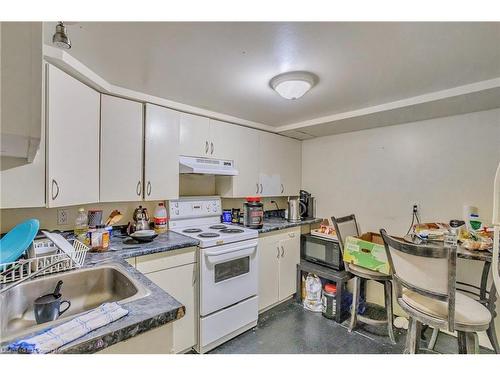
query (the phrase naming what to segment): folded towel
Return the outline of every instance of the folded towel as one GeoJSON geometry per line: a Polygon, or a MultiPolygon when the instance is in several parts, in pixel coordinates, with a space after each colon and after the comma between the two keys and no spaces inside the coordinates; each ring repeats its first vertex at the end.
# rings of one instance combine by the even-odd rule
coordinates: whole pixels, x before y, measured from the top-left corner
{"type": "Polygon", "coordinates": [[[20,353],[47,353],[55,350],[62,346],[79,338],[96,329],[115,321],[128,314],[127,310],[123,308],[115,302],[111,303],[106,303],[85,314],[58,326],[50,329],[39,335],[10,344],[8,348],[11,351],[16,351],[20,353]]]}

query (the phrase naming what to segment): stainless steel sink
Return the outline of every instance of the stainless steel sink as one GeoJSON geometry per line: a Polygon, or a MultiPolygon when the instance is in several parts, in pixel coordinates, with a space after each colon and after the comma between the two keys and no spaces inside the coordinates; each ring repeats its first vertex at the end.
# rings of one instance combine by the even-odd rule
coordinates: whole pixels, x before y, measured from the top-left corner
{"type": "Polygon", "coordinates": [[[139,299],[149,295],[150,291],[139,282],[128,276],[126,271],[121,265],[111,263],[91,268],[81,269],[43,277],[22,283],[0,295],[0,342],[10,341],[14,338],[23,336],[38,329],[47,328],[71,317],[92,309],[106,302],[117,302],[124,303],[139,299]],[[38,297],[52,292],[59,280],[63,280],[62,292],[63,300],[71,301],[71,307],[58,320],[38,325],[35,320],[33,306],[33,301],[38,297]]]}

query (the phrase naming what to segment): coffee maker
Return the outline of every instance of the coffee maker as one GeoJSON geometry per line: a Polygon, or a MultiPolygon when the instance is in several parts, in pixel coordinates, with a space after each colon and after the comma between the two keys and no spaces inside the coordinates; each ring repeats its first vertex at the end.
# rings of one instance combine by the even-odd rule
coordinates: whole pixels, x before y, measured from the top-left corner
{"type": "Polygon", "coordinates": [[[301,214],[301,218],[302,220],[311,219],[315,217],[315,198],[308,192],[304,190],[300,190],[300,197],[299,195],[301,210],[300,209],[301,214]]]}

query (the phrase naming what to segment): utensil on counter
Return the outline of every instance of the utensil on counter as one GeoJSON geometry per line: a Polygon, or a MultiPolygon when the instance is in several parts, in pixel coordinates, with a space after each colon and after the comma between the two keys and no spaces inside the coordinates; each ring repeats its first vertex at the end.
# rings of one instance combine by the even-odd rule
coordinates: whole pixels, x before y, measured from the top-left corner
{"type": "Polygon", "coordinates": [[[123,217],[123,215],[117,210],[113,210],[106,221],[105,225],[108,226],[112,226],[118,223],[123,217]]]}
{"type": "Polygon", "coordinates": [[[37,324],[41,324],[47,322],[55,320],[61,315],[69,309],[71,305],[70,301],[65,300],[61,300],[62,298],[61,289],[63,284],[63,280],[59,280],[53,292],[42,296],[37,298],[34,302],[34,309],[35,317],[37,324]],[[67,303],[67,307],[61,311],[61,304],[67,303]]]}
{"type": "Polygon", "coordinates": [[[9,263],[13,262],[20,258],[21,256],[28,248],[32,243],[38,232],[39,228],[39,221],[36,219],[29,219],[17,225],[4,236],[0,240],[0,264],[9,263]]]}
{"type": "Polygon", "coordinates": [[[91,209],[93,210],[88,210],[88,223],[89,227],[95,227],[100,224],[102,223],[102,219],[103,211],[101,210],[95,209],[91,209]]]}

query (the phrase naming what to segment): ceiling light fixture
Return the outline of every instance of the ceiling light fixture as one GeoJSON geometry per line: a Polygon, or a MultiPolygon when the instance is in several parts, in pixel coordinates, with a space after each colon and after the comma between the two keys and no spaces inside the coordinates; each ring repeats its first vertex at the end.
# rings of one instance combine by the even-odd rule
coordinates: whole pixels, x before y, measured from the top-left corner
{"type": "Polygon", "coordinates": [[[284,98],[292,100],[300,98],[310,90],[317,82],[317,76],[312,73],[304,71],[295,71],[281,74],[274,77],[270,80],[270,84],[271,88],[284,98]]]}
{"type": "Polygon", "coordinates": [[[70,49],[71,47],[71,42],[66,32],[66,27],[62,21],[56,25],[56,31],[52,39],[53,44],[60,48],[66,49],[70,49]]]}

